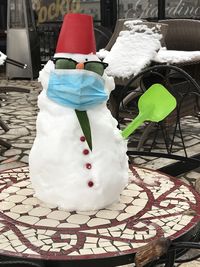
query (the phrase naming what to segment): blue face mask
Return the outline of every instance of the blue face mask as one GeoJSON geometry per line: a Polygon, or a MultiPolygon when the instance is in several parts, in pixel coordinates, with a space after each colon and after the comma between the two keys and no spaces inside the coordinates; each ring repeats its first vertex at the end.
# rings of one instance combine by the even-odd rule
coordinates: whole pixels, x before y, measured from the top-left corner
{"type": "Polygon", "coordinates": [[[85,70],[55,70],[50,73],[49,83],[48,85],[47,94],[48,98],[57,103],[64,106],[70,107],[70,108],[82,111],[87,110],[98,105],[102,103],[108,99],[108,95],[106,93],[104,89],[104,80],[98,74],[85,70]]]}

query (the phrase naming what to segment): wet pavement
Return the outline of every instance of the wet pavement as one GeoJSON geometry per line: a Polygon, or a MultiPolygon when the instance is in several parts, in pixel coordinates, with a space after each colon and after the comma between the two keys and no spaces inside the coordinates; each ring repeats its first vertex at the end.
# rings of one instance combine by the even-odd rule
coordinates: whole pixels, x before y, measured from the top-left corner
{"type": "MultiPolygon", "coordinates": [[[[7,141],[12,145],[10,149],[6,150],[4,147],[0,146],[0,170],[9,169],[15,167],[20,167],[26,165],[28,162],[28,156],[35,136],[36,130],[35,124],[38,110],[37,105],[37,97],[41,90],[41,85],[37,81],[17,80],[11,80],[9,81],[0,77],[0,86],[6,87],[4,86],[24,87],[30,90],[30,93],[14,92],[4,93],[0,93],[1,104],[0,113],[0,117],[9,127],[9,131],[7,132],[0,128],[0,138],[7,141]]],[[[200,152],[200,129],[198,120],[195,118],[189,117],[185,119],[184,124],[185,129],[188,133],[186,141],[189,152],[191,155],[200,152]]],[[[151,159],[143,157],[138,157],[133,160],[135,164],[150,168],[156,169],[172,162],[168,159],[151,159]]],[[[184,174],[179,178],[191,182],[200,186],[200,168],[184,174]]],[[[181,267],[200,266],[200,261],[193,261],[193,262],[181,264],[181,267]]],[[[177,150],[182,150],[180,145],[180,149],[177,146],[177,150]]],[[[194,254],[194,253],[190,251],[190,256],[194,254]]],[[[130,145],[130,150],[131,148],[133,145],[130,145]]]]}

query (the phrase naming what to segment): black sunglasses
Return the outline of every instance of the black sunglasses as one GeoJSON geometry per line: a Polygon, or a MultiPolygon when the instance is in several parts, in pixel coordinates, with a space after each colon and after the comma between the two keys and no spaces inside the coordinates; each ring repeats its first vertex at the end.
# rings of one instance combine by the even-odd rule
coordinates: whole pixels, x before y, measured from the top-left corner
{"type": "MultiPolygon", "coordinates": [[[[54,62],[56,70],[57,69],[75,69],[78,62],[70,58],[52,58],[51,60],[54,62]]],[[[109,64],[99,61],[87,61],[83,63],[84,65],[84,69],[90,71],[94,72],[102,76],[104,72],[104,70],[108,65],[109,64]]]]}

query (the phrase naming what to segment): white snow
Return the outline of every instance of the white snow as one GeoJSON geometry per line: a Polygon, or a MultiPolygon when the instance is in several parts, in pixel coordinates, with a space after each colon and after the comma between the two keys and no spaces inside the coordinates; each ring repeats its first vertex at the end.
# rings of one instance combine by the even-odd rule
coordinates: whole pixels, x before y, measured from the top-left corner
{"type": "Polygon", "coordinates": [[[105,58],[110,52],[104,49],[100,49],[97,53],[98,58],[102,59],[106,59],[105,58]]]}
{"type": "MultiPolygon", "coordinates": [[[[151,60],[155,57],[157,52],[161,47],[160,41],[162,37],[162,35],[158,33],[158,29],[155,27],[150,29],[145,25],[141,24],[137,21],[127,21],[125,24],[128,30],[121,31],[117,39],[110,52],[105,56],[104,61],[109,64],[108,68],[106,69],[106,73],[114,77],[123,78],[127,78],[138,73],[146,66],[150,64],[151,60]]],[[[106,53],[102,50],[98,55],[100,56],[106,53]]]]}
{"type": "MultiPolygon", "coordinates": [[[[49,61],[40,73],[40,79],[43,89],[38,98],[38,105],[40,110],[37,119],[37,134],[29,157],[30,177],[37,197],[43,201],[58,206],[67,210],[86,211],[100,209],[118,201],[121,192],[128,182],[128,159],[126,154],[127,146],[127,142],[123,139],[120,131],[117,127],[117,122],[112,116],[106,105],[106,102],[99,105],[87,111],[91,129],[93,149],[88,155],[84,155],[83,151],[88,148],[87,143],[80,140],[80,138],[83,134],[75,112],[73,109],[58,104],[49,99],[46,94],[50,72],[55,70],[53,62],[49,61]],[[91,188],[87,185],[90,180],[94,182],[94,186],[91,188]],[[87,163],[92,165],[91,169],[86,168],[87,163]]],[[[105,81],[105,89],[109,93],[114,87],[113,78],[104,74],[103,78],[105,81]]],[[[65,58],[71,56],[74,60],[78,60],[76,55],[65,54],[65,58]]],[[[84,60],[85,55],[79,59],[84,60]]]]}
{"type": "Polygon", "coordinates": [[[5,54],[0,51],[0,65],[3,65],[7,57],[5,54]]]}
{"type": "Polygon", "coordinates": [[[104,48],[97,52],[98,57],[102,59],[109,64],[108,68],[106,69],[106,73],[111,76],[124,79],[137,74],[143,69],[149,65],[152,61],[160,63],[172,64],[175,63],[182,63],[195,60],[196,61],[200,60],[200,51],[184,51],[168,50],[164,47],[161,47],[160,39],[162,39],[162,35],[160,33],[160,26],[158,23],[154,28],[149,28],[140,20],[131,20],[124,23],[127,30],[120,31],[119,35],[110,51],[106,51],[104,48]]]}
{"type": "Polygon", "coordinates": [[[200,60],[200,51],[184,51],[168,50],[165,48],[161,48],[156,55],[154,59],[154,61],[162,63],[171,63],[169,64],[178,63],[183,63],[189,61],[196,60],[200,60]]]}

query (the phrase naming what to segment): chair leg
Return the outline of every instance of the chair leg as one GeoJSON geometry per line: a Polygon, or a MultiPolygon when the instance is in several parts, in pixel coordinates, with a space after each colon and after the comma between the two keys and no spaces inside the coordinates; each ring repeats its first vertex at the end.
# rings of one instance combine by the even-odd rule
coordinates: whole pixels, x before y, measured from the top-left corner
{"type": "Polygon", "coordinates": [[[5,141],[2,139],[0,139],[0,145],[6,147],[7,149],[11,148],[11,144],[9,142],[5,141]]]}
{"type": "Polygon", "coordinates": [[[151,132],[155,125],[155,123],[151,122],[150,122],[144,131],[141,137],[140,138],[140,139],[137,146],[137,151],[140,151],[141,148],[144,144],[147,139],[148,136],[150,132],[151,132]]]}
{"type": "Polygon", "coordinates": [[[163,267],[174,267],[174,265],[176,257],[176,251],[174,250],[175,251],[171,251],[167,254],[166,259],[165,266],[163,267]]]}
{"type": "MultiPolygon", "coordinates": [[[[5,122],[0,118],[0,126],[5,132],[9,131],[9,128],[5,122]]],[[[0,138],[0,145],[7,148],[8,150],[11,146],[11,144],[9,142],[5,141],[4,140],[0,138]]]]}
{"type": "Polygon", "coordinates": [[[9,128],[5,122],[0,118],[0,126],[6,133],[9,129],[9,128]]]}

